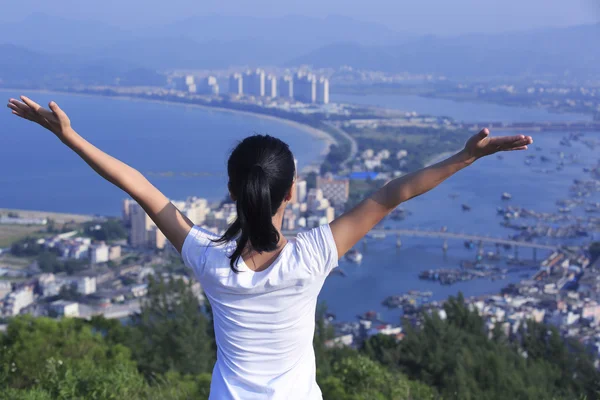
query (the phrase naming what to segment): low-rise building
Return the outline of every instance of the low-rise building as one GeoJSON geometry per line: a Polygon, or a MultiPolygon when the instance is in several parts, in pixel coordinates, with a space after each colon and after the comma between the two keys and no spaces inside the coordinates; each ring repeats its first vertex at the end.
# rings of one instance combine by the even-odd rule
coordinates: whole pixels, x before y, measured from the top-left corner
{"type": "Polygon", "coordinates": [[[67,317],[79,317],[79,305],[77,302],[73,302],[64,300],[59,300],[51,303],[50,302],[49,309],[58,316],[67,317]]]}

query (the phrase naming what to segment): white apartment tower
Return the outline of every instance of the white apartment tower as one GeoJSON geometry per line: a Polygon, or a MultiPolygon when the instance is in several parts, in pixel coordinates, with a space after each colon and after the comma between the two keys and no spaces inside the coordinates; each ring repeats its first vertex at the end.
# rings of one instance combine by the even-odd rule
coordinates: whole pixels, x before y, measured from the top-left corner
{"type": "Polygon", "coordinates": [[[244,81],[247,82],[245,89],[246,94],[258,97],[262,97],[265,96],[265,74],[264,70],[260,69],[256,69],[255,71],[247,71],[244,77],[244,81]]]}
{"type": "Polygon", "coordinates": [[[243,95],[244,93],[243,85],[244,79],[241,73],[235,73],[230,76],[229,81],[229,93],[233,95],[243,95]]]}
{"type": "Polygon", "coordinates": [[[294,83],[294,98],[299,101],[305,103],[314,103],[316,100],[316,77],[312,74],[307,74],[300,72],[295,76],[294,83]]]}
{"type": "Polygon", "coordinates": [[[266,79],[265,88],[265,96],[273,98],[277,97],[278,92],[277,81],[277,77],[273,75],[268,75],[266,79]]]}
{"type": "Polygon", "coordinates": [[[135,202],[131,202],[129,212],[131,224],[129,242],[132,247],[145,247],[148,243],[148,235],[147,233],[153,225],[152,221],[141,206],[135,202]]]}
{"type": "Polygon", "coordinates": [[[292,76],[287,75],[283,76],[279,79],[278,86],[278,93],[279,97],[284,98],[290,98],[290,99],[294,97],[294,80],[292,76]]]}
{"type": "Polygon", "coordinates": [[[316,99],[317,103],[326,104],[330,103],[329,102],[329,81],[326,77],[321,77],[318,81],[316,85],[316,99]]]}

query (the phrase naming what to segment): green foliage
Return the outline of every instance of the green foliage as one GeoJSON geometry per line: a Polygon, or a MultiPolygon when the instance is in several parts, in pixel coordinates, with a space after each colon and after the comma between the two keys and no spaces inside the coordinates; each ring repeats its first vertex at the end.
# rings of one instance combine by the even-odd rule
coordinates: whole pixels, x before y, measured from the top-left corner
{"type": "Polygon", "coordinates": [[[37,243],[38,239],[31,237],[27,237],[15,243],[11,247],[11,254],[18,257],[35,257],[39,267],[42,272],[49,272],[56,273],[65,272],[69,274],[85,269],[88,264],[88,260],[80,260],[70,259],[64,260],[60,259],[56,251],[52,249],[47,249],[43,246],[37,243]]]}
{"type": "Polygon", "coordinates": [[[127,238],[128,234],[127,230],[120,219],[109,219],[102,223],[92,222],[88,222],[83,225],[83,230],[85,234],[98,241],[113,241],[127,238]]]}
{"type": "Polygon", "coordinates": [[[45,251],[44,247],[37,243],[38,238],[27,237],[17,242],[13,243],[10,250],[11,254],[15,256],[20,257],[36,256],[45,251]]]}
{"type": "Polygon", "coordinates": [[[320,381],[320,386],[325,400],[386,400],[435,399],[437,395],[434,390],[421,383],[410,381],[403,375],[392,370],[387,369],[364,355],[354,354],[334,363],[332,373],[320,381]]]}
{"type": "Polygon", "coordinates": [[[35,318],[25,316],[12,319],[5,334],[0,341],[0,367],[0,385],[6,392],[0,398],[63,399],[115,399],[128,397],[130,393],[136,393],[143,389],[145,384],[143,378],[137,371],[135,363],[131,360],[129,350],[122,345],[109,345],[88,326],[83,325],[79,321],[68,319],[58,321],[46,318],[35,318]],[[26,394],[17,392],[18,389],[33,388],[37,389],[26,394]]]}
{"type": "Polygon", "coordinates": [[[182,280],[176,279],[166,281],[162,279],[150,281],[148,297],[142,307],[141,313],[133,318],[130,336],[131,341],[129,345],[140,368],[146,375],[161,374],[171,371],[176,371],[183,374],[197,374],[211,372],[215,359],[210,331],[206,316],[202,314],[198,300],[194,295],[189,285],[182,280]]]}
{"type": "Polygon", "coordinates": [[[528,322],[527,330],[521,330],[522,343],[511,344],[497,328],[492,333],[493,339],[489,339],[480,316],[466,308],[463,297],[448,299],[444,307],[448,319],[442,321],[437,314],[425,315],[421,329],[406,328],[404,340],[396,344],[388,339],[380,337],[371,338],[365,343],[362,352],[389,367],[398,369],[410,377],[436,388],[444,398],[477,399],[505,399],[509,398],[526,399],[575,399],[585,395],[589,399],[597,398],[600,376],[583,349],[573,346],[567,347],[558,333],[547,334],[548,328],[528,322]]]}

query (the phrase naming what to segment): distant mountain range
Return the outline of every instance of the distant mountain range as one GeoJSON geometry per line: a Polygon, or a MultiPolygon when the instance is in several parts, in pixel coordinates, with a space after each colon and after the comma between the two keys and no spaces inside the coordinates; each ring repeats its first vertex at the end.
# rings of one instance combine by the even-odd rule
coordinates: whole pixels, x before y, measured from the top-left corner
{"type": "Polygon", "coordinates": [[[454,37],[426,37],[414,38],[397,45],[368,46],[350,43],[328,45],[288,61],[289,65],[307,64],[316,67],[338,67],[344,65],[350,65],[354,67],[391,72],[395,71],[422,72],[444,74],[453,77],[473,76],[478,77],[555,74],[565,75],[600,74],[600,47],[596,44],[600,37],[600,24],[491,35],[466,35],[454,37]]]}
{"type": "MultiPolygon", "coordinates": [[[[417,37],[380,25],[337,16],[318,18],[295,16],[276,18],[262,18],[227,16],[211,16],[193,17],[174,23],[142,30],[132,31],[96,22],[67,20],[42,14],[33,14],[18,23],[0,24],[0,31],[8,33],[0,41],[0,80],[18,81],[36,76],[59,80],[68,75],[85,83],[109,82],[135,69],[139,76],[148,76],[152,71],[176,68],[222,68],[232,66],[288,66],[306,64],[318,67],[338,67],[344,65],[392,72],[400,71],[436,73],[453,77],[470,76],[475,77],[534,74],[578,74],[599,73],[600,49],[595,43],[600,36],[600,24],[493,35],[465,35],[454,37],[417,37]]],[[[136,75],[129,73],[129,81],[134,83],[136,75]]]]}

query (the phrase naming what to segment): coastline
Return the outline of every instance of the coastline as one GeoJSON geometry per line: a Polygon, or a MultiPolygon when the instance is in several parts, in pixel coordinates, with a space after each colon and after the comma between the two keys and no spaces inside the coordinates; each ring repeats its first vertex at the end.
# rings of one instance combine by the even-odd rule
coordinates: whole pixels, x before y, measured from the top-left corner
{"type": "Polygon", "coordinates": [[[113,95],[95,94],[56,90],[36,89],[4,88],[0,87],[0,91],[31,92],[50,94],[57,94],[97,98],[105,98],[129,101],[138,101],[155,103],[169,105],[175,105],[217,112],[229,113],[248,116],[278,122],[302,131],[319,140],[323,141],[323,146],[318,155],[308,166],[320,164],[328,153],[331,145],[338,144],[337,140],[330,134],[317,128],[288,119],[260,113],[199,104],[194,104],[165,100],[146,99],[141,97],[125,95],[121,96],[117,95],[113,95]]]}
{"type": "Polygon", "coordinates": [[[47,218],[59,223],[67,223],[71,222],[80,223],[94,220],[96,217],[92,215],[68,213],[64,213],[49,211],[36,210],[14,209],[0,208],[0,214],[4,214],[13,213],[18,214],[20,218],[35,219],[47,218]]]}

